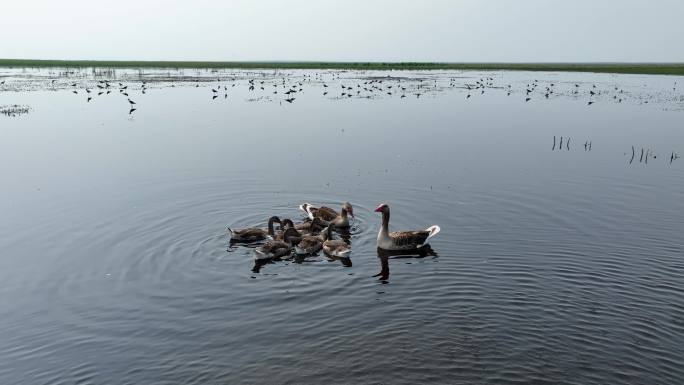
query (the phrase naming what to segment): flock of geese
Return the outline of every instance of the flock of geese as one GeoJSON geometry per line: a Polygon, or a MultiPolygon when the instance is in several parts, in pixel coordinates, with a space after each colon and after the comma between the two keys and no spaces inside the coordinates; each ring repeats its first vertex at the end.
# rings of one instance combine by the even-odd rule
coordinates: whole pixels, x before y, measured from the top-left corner
{"type": "MultiPolygon", "coordinates": [[[[307,217],[300,223],[295,223],[289,219],[281,219],[276,216],[270,216],[266,228],[256,227],[237,229],[227,228],[231,244],[260,244],[254,250],[256,260],[278,260],[296,255],[301,256],[313,255],[323,251],[328,257],[349,258],[352,251],[349,239],[349,229],[354,218],[353,206],[348,202],[344,202],[339,212],[332,208],[323,206],[318,207],[306,202],[299,207],[307,217]],[[335,233],[341,234],[343,239],[335,239],[335,233]],[[279,223],[279,229],[275,229],[275,223],[279,223]]],[[[381,214],[381,224],[377,239],[377,249],[388,251],[415,251],[427,246],[428,240],[440,232],[440,227],[436,225],[431,226],[423,230],[389,232],[390,209],[388,204],[382,203],[374,211],[381,214]]]]}

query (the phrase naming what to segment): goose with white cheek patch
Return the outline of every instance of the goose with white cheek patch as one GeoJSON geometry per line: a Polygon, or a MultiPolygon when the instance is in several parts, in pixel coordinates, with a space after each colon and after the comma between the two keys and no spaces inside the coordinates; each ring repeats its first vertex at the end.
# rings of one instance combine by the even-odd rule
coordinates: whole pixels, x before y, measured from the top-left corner
{"type": "Polygon", "coordinates": [[[325,226],[332,225],[336,228],[345,228],[350,226],[350,221],[349,217],[354,218],[353,208],[349,202],[345,202],[342,206],[339,214],[334,209],[327,207],[316,207],[308,203],[300,204],[300,209],[304,211],[311,220],[318,218],[325,226]]]}
{"type": "Polygon", "coordinates": [[[377,248],[385,250],[408,250],[417,249],[427,244],[428,240],[440,232],[440,227],[436,225],[431,226],[424,230],[412,231],[401,231],[389,232],[390,210],[388,204],[381,204],[374,211],[382,213],[382,224],[377,239],[377,248]]]}

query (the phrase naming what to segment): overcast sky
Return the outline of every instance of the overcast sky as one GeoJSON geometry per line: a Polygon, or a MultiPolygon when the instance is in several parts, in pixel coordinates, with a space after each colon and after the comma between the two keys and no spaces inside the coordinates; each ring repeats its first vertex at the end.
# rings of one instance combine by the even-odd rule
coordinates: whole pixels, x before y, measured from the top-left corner
{"type": "Polygon", "coordinates": [[[435,61],[461,62],[474,61],[540,61],[545,62],[590,61],[684,61],[684,0],[434,0],[412,1],[390,0],[214,0],[112,0],[3,0],[0,9],[0,58],[160,60],[218,60],[435,61]]]}

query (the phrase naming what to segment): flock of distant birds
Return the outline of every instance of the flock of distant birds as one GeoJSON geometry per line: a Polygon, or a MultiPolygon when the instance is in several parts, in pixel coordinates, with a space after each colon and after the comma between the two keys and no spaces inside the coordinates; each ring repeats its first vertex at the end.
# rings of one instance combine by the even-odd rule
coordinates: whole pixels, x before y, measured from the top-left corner
{"type": "MultiPolygon", "coordinates": [[[[86,102],[90,102],[94,96],[108,95],[112,93],[112,90],[117,90],[122,96],[126,97],[130,107],[128,114],[130,115],[138,109],[135,106],[137,103],[131,99],[128,93],[129,86],[117,81],[118,87],[112,87],[111,81],[107,80],[98,80],[93,88],[86,87],[84,90],[87,95],[86,102]]],[[[141,81],[141,93],[145,94],[147,90],[147,81],[141,81]]],[[[76,88],[79,85],[76,83],[71,84],[73,94],[80,94],[76,88]]]]}
{"type": "MultiPolygon", "coordinates": [[[[13,104],[15,105],[6,105],[0,106],[0,114],[9,117],[15,117],[26,114],[30,111],[30,107],[21,105],[13,104]]],[[[0,89],[5,85],[6,81],[0,81],[0,89]]]]}
{"type": "MultiPolygon", "coordinates": [[[[405,98],[410,93],[418,99],[428,91],[441,87],[435,79],[433,83],[424,79],[418,79],[418,85],[412,88],[407,86],[412,80],[402,82],[402,78],[394,78],[393,77],[367,79],[363,81],[359,80],[354,84],[339,84],[340,88],[338,98],[350,98],[354,97],[369,98],[385,94],[389,96],[396,94],[401,98],[405,98]]],[[[503,87],[495,85],[493,77],[484,77],[469,83],[459,84],[455,78],[449,78],[448,88],[462,88],[467,90],[466,99],[470,99],[473,93],[477,91],[484,95],[486,89],[497,89],[504,88],[508,97],[514,92],[511,83],[503,87]]],[[[282,83],[275,82],[271,84],[274,88],[271,94],[278,94],[278,86],[288,90],[282,93],[287,96],[284,101],[291,103],[296,100],[294,95],[304,91],[303,87],[306,80],[306,76],[304,81],[299,81],[287,85],[286,78],[282,78],[282,83]]],[[[554,94],[556,83],[552,82],[545,86],[540,86],[540,82],[536,78],[533,82],[525,85],[525,102],[531,101],[534,93],[541,87],[543,96],[547,99],[554,94]]],[[[267,81],[263,80],[249,79],[248,84],[248,91],[254,91],[258,88],[262,91],[266,91],[267,81]]],[[[596,101],[594,97],[607,92],[599,89],[593,83],[588,93],[587,105],[593,105],[596,101]]],[[[212,99],[216,99],[223,86],[224,98],[228,97],[226,85],[219,85],[211,89],[213,93],[212,99]]],[[[624,90],[614,86],[613,99],[618,103],[622,103],[624,90]]],[[[313,78],[320,81],[324,89],[322,96],[328,95],[331,87],[316,73],[313,78]]],[[[575,83],[572,95],[579,96],[581,84],[575,83]]],[[[672,90],[676,90],[676,81],[672,90]]],[[[231,88],[236,86],[236,83],[232,83],[231,88]]]]}
{"type": "MultiPolygon", "coordinates": [[[[341,260],[345,266],[351,266],[350,254],[352,253],[350,228],[354,215],[353,206],[348,202],[344,202],[339,212],[332,208],[323,206],[318,207],[306,202],[298,207],[305,213],[305,220],[296,224],[290,219],[282,219],[277,216],[270,216],[266,228],[256,227],[237,229],[227,226],[227,232],[230,236],[230,245],[254,245],[254,256],[257,261],[273,261],[315,255],[322,252],[331,259],[341,260]],[[339,234],[342,239],[335,239],[335,234],[339,234]],[[279,229],[274,228],[277,222],[279,229]]],[[[440,226],[433,225],[423,230],[405,231],[389,231],[390,210],[388,204],[382,203],[374,210],[382,216],[380,229],[377,238],[377,248],[380,253],[412,254],[425,252],[429,246],[428,241],[440,232],[440,226]]]]}
{"type": "MultiPolygon", "coordinates": [[[[305,90],[307,84],[319,84],[323,87],[322,96],[339,99],[352,98],[372,98],[397,95],[401,98],[406,98],[409,94],[418,98],[428,93],[448,89],[463,89],[466,93],[465,99],[470,99],[474,93],[484,94],[486,90],[503,90],[508,97],[517,92],[512,84],[496,85],[494,77],[485,77],[461,81],[453,77],[448,78],[448,84],[437,79],[382,76],[359,78],[349,78],[341,79],[339,74],[332,73],[330,78],[316,72],[299,77],[279,76],[266,77],[266,73],[247,79],[245,84],[237,76],[185,80],[181,78],[184,83],[195,82],[194,87],[202,87],[201,82],[210,89],[212,101],[220,97],[228,100],[229,90],[244,84],[248,91],[259,94],[261,99],[267,98],[271,100],[279,97],[281,102],[292,104],[305,90]],[[339,84],[332,84],[336,79],[339,84]]],[[[137,103],[128,95],[129,85],[138,87],[134,84],[125,84],[120,81],[101,79],[82,88],[79,83],[71,83],[72,92],[76,94],[87,93],[86,102],[92,101],[94,97],[109,94],[116,91],[127,99],[129,106],[128,115],[137,110],[137,103]]],[[[562,91],[575,97],[587,96],[587,106],[596,103],[599,96],[610,96],[615,103],[622,103],[627,94],[620,87],[602,88],[592,83],[588,90],[581,83],[570,83],[571,91],[562,91]]],[[[525,102],[530,102],[534,95],[541,95],[545,100],[558,93],[558,82],[541,82],[536,79],[523,87],[524,98],[525,102]]],[[[148,81],[138,79],[140,92],[144,95],[148,89],[148,81]]],[[[49,82],[54,87],[57,80],[53,79],[49,82]]],[[[676,92],[677,86],[676,80],[672,89],[676,92]]],[[[0,84],[0,91],[5,83],[4,79],[0,84]]],[[[171,82],[171,87],[175,87],[175,83],[171,82]]],[[[647,104],[648,100],[642,102],[647,104]]]]}
{"type": "Polygon", "coordinates": [[[4,115],[8,117],[15,117],[29,113],[30,107],[22,105],[18,105],[6,105],[0,106],[0,114],[4,115]]]}
{"type": "MultiPolygon", "coordinates": [[[[248,92],[262,92],[262,98],[266,94],[284,96],[279,100],[292,104],[305,89],[307,83],[321,84],[323,90],[322,95],[326,96],[330,94],[339,99],[348,98],[372,98],[384,95],[398,95],[402,98],[412,95],[418,98],[427,93],[446,88],[463,88],[466,92],[465,99],[470,99],[474,93],[484,94],[487,89],[503,89],[508,97],[515,92],[512,85],[496,86],[494,77],[487,77],[461,82],[451,76],[446,87],[436,79],[391,77],[371,77],[356,79],[347,78],[340,81],[340,74],[332,73],[331,79],[325,78],[323,74],[316,72],[311,74],[305,74],[300,78],[281,76],[268,78],[258,77],[245,79],[248,92]],[[339,90],[334,92],[330,82],[339,81],[339,90]]],[[[147,93],[149,85],[146,80],[139,80],[139,88],[130,82],[125,84],[120,81],[101,79],[82,88],[79,83],[70,83],[72,94],[86,93],[86,102],[91,102],[94,97],[116,93],[126,98],[129,105],[128,114],[132,115],[138,108],[138,103],[130,98],[129,89],[139,89],[142,96],[147,93]]],[[[585,94],[588,98],[587,105],[596,104],[596,98],[602,95],[609,95],[617,103],[622,103],[625,95],[625,90],[614,85],[609,89],[602,89],[593,84],[586,90],[578,83],[571,83],[571,95],[578,97],[585,94]]],[[[194,86],[199,89],[202,80],[210,88],[212,101],[222,95],[227,100],[229,91],[243,83],[235,76],[228,78],[217,78],[215,86],[212,79],[194,79],[194,86]]],[[[546,100],[557,93],[557,82],[541,82],[536,79],[524,86],[525,102],[530,102],[533,95],[541,94],[546,100]]],[[[14,105],[0,107],[0,113],[6,116],[18,116],[29,112],[29,107],[14,105]]],[[[553,148],[570,150],[570,137],[561,137],[557,146],[555,135],[553,141],[553,148]]],[[[639,158],[641,162],[648,163],[649,158],[657,159],[657,155],[649,149],[642,149],[639,158]]],[[[680,158],[678,152],[672,151],[670,155],[670,163],[680,158]]],[[[637,156],[637,150],[633,148],[630,164],[634,162],[637,156]]],[[[591,151],[592,143],[588,141],[583,144],[586,151],[591,151]]],[[[57,79],[52,79],[50,83],[54,89],[57,79]]],[[[0,84],[0,91],[5,85],[5,79],[0,84]]],[[[677,91],[676,80],[671,90],[677,91]]],[[[176,87],[172,82],[171,87],[176,87]]]]}

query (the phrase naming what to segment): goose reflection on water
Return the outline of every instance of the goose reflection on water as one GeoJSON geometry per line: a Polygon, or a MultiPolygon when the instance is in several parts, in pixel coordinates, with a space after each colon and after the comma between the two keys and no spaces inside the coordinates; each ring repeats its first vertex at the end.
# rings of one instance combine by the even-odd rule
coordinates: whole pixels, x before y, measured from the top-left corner
{"type": "Polygon", "coordinates": [[[290,255],[278,258],[274,258],[254,259],[254,264],[251,269],[252,273],[260,273],[262,268],[266,265],[275,263],[281,261],[290,261],[296,264],[301,264],[309,262],[321,262],[319,258],[313,259],[310,257],[315,257],[319,255],[323,255],[326,261],[331,263],[335,262],[339,262],[345,267],[352,267],[353,265],[350,256],[342,257],[330,255],[322,251],[312,255],[302,255],[294,253],[290,254],[290,255]]]}
{"type": "Polygon", "coordinates": [[[341,263],[344,267],[352,267],[352,262],[351,258],[347,256],[347,257],[334,256],[326,254],[325,255],[326,257],[329,262],[333,262],[337,261],[341,263]]]}
{"type": "Polygon", "coordinates": [[[353,265],[351,257],[342,257],[329,255],[323,252],[313,255],[295,255],[290,259],[293,263],[297,264],[312,263],[316,263],[326,261],[332,263],[337,262],[341,263],[345,267],[352,267],[353,265]],[[316,258],[312,259],[311,257],[317,257],[321,255],[325,257],[325,259],[316,258]]]}
{"type": "Polygon", "coordinates": [[[429,244],[427,244],[419,248],[407,250],[388,250],[377,248],[377,256],[380,262],[381,268],[380,272],[372,277],[378,277],[378,280],[388,284],[390,275],[389,262],[390,259],[406,259],[410,258],[419,259],[430,256],[434,258],[438,258],[438,255],[429,244]]]}

